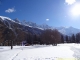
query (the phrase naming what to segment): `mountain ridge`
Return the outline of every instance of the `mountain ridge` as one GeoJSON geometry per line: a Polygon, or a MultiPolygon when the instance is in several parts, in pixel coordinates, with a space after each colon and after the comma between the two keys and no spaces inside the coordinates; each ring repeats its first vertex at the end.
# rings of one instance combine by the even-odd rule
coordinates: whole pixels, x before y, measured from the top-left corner
{"type": "MultiPolygon", "coordinates": [[[[7,20],[11,21],[15,23],[16,23],[27,26],[33,28],[37,28],[42,30],[49,29],[56,29],[61,33],[65,35],[70,35],[75,34],[80,32],[80,29],[75,28],[70,26],[71,27],[52,27],[46,24],[39,25],[35,23],[31,22],[27,22],[25,21],[21,22],[17,19],[13,19],[13,20],[7,17],[1,16],[0,17],[1,19],[6,21],[7,20]]],[[[9,26],[10,28],[10,23],[9,26]]],[[[8,23],[9,23],[9,22],[8,21],[8,23]]]]}

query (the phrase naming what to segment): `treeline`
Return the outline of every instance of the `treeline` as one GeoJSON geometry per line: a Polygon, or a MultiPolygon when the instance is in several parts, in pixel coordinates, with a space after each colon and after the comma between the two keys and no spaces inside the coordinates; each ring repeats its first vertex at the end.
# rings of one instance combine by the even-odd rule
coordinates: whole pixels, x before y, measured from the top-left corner
{"type": "Polygon", "coordinates": [[[24,32],[24,31],[22,32],[22,30],[18,29],[18,30],[16,30],[16,34],[11,29],[6,28],[4,29],[3,33],[1,33],[1,35],[2,37],[0,37],[0,45],[2,45],[2,46],[11,46],[11,45],[34,45],[34,44],[41,44],[42,45],[42,44],[46,44],[46,45],[52,44],[52,45],[57,45],[57,43],[61,43],[61,34],[56,29],[55,30],[48,29],[43,31],[41,34],[37,35],[37,34],[33,34],[29,32],[24,32]],[[16,35],[17,34],[17,35],[16,35]]]}
{"type": "Polygon", "coordinates": [[[34,45],[34,44],[40,44],[40,45],[46,44],[46,45],[52,44],[52,45],[57,45],[58,43],[79,43],[80,42],[80,33],[77,33],[75,36],[74,34],[72,36],[67,36],[68,35],[65,36],[60,33],[60,32],[58,32],[58,30],[55,29],[54,30],[48,29],[43,31],[40,35],[37,35],[37,34],[33,34],[29,32],[29,33],[28,32],[25,33],[25,32],[22,32],[22,30],[20,30],[20,29],[16,30],[16,34],[11,29],[6,28],[4,29],[3,33],[0,33],[1,34],[1,37],[0,37],[0,45],[2,45],[2,46],[13,46],[14,45],[15,46],[15,45],[34,45]],[[16,35],[17,34],[17,35],[16,35]]]}
{"type": "MultiPolygon", "coordinates": [[[[52,45],[57,45],[58,43],[80,43],[80,33],[77,33],[77,34],[73,34],[71,36],[68,36],[68,35],[64,35],[59,32],[58,32],[58,30],[55,29],[54,30],[48,29],[43,31],[43,33],[40,36],[34,35],[33,40],[32,40],[33,44],[46,44],[46,45],[52,44],[52,45]]],[[[30,41],[31,39],[28,40],[27,42],[29,41],[29,42],[32,42],[30,41]]],[[[31,44],[31,43],[30,43],[31,44]]]]}
{"type": "Polygon", "coordinates": [[[80,43],[80,33],[76,33],[78,34],[73,35],[75,34],[70,35],[72,36],[68,36],[66,35],[67,36],[61,35],[62,44],[63,43],[80,43]]]}
{"type": "Polygon", "coordinates": [[[32,34],[34,35],[30,34],[28,34],[27,37],[26,41],[27,43],[28,44],[32,45],[37,44],[43,45],[42,44],[50,45],[48,44],[57,45],[57,43],[61,43],[61,35],[56,29],[52,30],[50,29],[46,29],[48,30],[45,30],[39,35],[32,34]]]}

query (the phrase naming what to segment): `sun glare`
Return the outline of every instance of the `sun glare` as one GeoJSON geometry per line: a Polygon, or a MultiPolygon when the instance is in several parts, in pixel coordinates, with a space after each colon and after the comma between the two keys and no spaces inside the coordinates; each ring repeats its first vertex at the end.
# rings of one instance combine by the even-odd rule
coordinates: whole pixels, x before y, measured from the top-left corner
{"type": "Polygon", "coordinates": [[[79,16],[80,14],[80,4],[76,4],[72,7],[71,11],[72,15],[77,16],[79,16]]]}

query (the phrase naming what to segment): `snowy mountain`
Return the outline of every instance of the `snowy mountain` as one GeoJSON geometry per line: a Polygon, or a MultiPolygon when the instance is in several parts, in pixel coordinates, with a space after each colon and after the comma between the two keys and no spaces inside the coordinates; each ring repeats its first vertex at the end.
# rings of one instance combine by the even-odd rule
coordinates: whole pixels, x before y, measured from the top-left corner
{"type": "Polygon", "coordinates": [[[69,35],[69,36],[73,34],[79,33],[80,31],[80,29],[79,29],[72,27],[67,27],[69,28],[63,27],[56,27],[56,29],[60,32],[65,35],[69,35]]]}
{"type": "Polygon", "coordinates": [[[32,26],[30,27],[36,28],[43,29],[41,30],[48,29],[54,29],[52,27],[46,24],[39,25],[33,22],[28,22],[30,21],[26,22],[25,20],[21,22],[23,25],[32,26]]]}
{"type": "MultiPolygon", "coordinates": [[[[75,34],[79,32],[80,32],[80,29],[75,28],[71,27],[65,28],[67,27],[52,27],[46,24],[39,25],[35,23],[31,22],[26,22],[24,19],[21,23],[18,19],[13,19],[13,20],[7,17],[1,16],[0,17],[0,21],[4,22],[5,25],[11,29],[12,29],[12,28],[14,24],[15,23],[24,27],[23,30],[25,30],[25,26],[26,26],[31,29],[28,30],[27,28],[27,30],[31,32],[39,34],[37,33],[39,32],[34,30],[34,29],[38,30],[37,29],[39,30],[50,29],[56,29],[61,33],[65,35],[70,35],[75,34]]],[[[19,28],[18,26],[17,30],[19,28]]]]}
{"type": "Polygon", "coordinates": [[[32,27],[42,29],[42,30],[47,29],[56,29],[61,33],[65,35],[70,35],[75,34],[80,32],[80,29],[79,29],[72,27],[67,27],[69,28],[65,27],[52,27],[46,24],[38,25],[36,23],[30,22],[26,22],[26,20],[23,24],[25,25],[32,26],[32,27]]]}
{"type": "Polygon", "coordinates": [[[4,24],[7,28],[14,30],[16,29],[20,29],[24,31],[25,33],[27,31],[28,32],[36,34],[40,34],[40,30],[42,29],[38,29],[35,27],[30,26],[32,25],[27,24],[23,24],[17,19],[11,20],[13,19],[7,18],[9,17],[0,16],[0,22],[4,24]]]}
{"type": "Polygon", "coordinates": [[[42,30],[47,29],[56,29],[61,33],[65,35],[69,35],[69,36],[73,34],[79,33],[80,31],[80,29],[79,29],[72,27],[52,27],[46,24],[38,25],[36,23],[30,22],[26,22],[26,24],[35,28],[41,28],[42,30]]]}
{"type": "Polygon", "coordinates": [[[14,20],[13,20],[7,17],[0,16],[0,45],[1,45],[5,46],[3,45],[8,46],[6,45],[10,46],[12,44],[9,42],[13,41],[14,42],[13,45],[15,44],[19,45],[17,44],[21,44],[22,41],[28,41],[26,42],[31,43],[31,40],[35,39],[32,37],[37,36],[39,36],[42,32],[43,30],[36,28],[31,27],[33,26],[24,25],[17,20],[18,19],[14,20]]]}

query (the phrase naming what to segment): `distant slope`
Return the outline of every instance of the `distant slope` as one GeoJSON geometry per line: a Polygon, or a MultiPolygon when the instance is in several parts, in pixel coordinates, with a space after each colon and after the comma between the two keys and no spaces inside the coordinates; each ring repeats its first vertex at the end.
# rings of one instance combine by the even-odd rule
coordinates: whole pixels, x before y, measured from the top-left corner
{"type": "Polygon", "coordinates": [[[75,34],[80,32],[80,29],[75,28],[71,27],[65,28],[67,27],[57,27],[56,29],[60,32],[65,35],[70,35],[75,34]]]}

